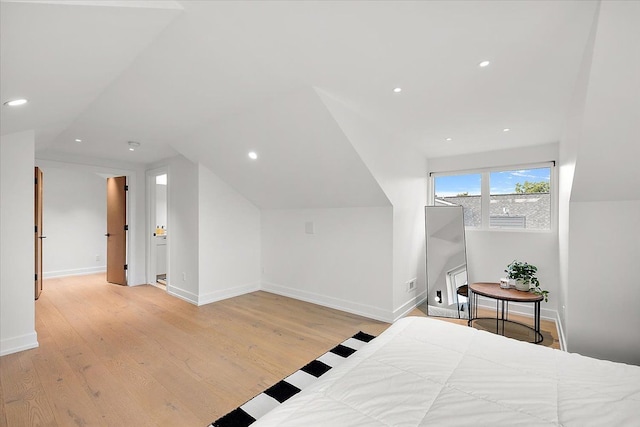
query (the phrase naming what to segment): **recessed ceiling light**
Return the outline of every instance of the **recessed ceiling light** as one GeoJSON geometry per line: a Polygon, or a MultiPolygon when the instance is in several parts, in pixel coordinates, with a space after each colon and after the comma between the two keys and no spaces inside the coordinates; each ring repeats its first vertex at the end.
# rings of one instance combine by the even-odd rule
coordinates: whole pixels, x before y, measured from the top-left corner
{"type": "Polygon", "coordinates": [[[444,140],[448,141],[452,141],[452,138],[449,137],[444,140]]]}
{"type": "Polygon", "coordinates": [[[79,143],[83,141],[81,139],[77,139],[76,137],[75,142],[79,143]]]}
{"type": "Polygon", "coordinates": [[[137,148],[141,145],[139,142],[133,141],[128,141],[127,143],[129,147],[129,151],[135,151],[135,148],[137,148]]]}
{"type": "Polygon", "coordinates": [[[28,102],[27,99],[13,99],[15,100],[11,100],[4,103],[4,105],[11,106],[18,106],[26,104],[28,102]]]}
{"type": "Polygon", "coordinates": [[[510,130],[510,128],[505,128],[504,127],[503,132],[509,132],[510,130]]]}
{"type": "Polygon", "coordinates": [[[256,160],[258,157],[257,153],[253,151],[252,151],[248,153],[248,157],[253,160],[256,160]]]}
{"type": "Polygon", "coordinates": [[[483,67],[483,68],[488,66],[489,64],[490,66],[490,61],[486,60],[485,60],[479,63],[480,68],[481,67],[483,67]]]}
{"type": "Polygon", "coordinates": [[[402,90],[402,88],[398,87],[397,87],[393,89],[393,92],[396,93],[400,93],[402,90]]]}

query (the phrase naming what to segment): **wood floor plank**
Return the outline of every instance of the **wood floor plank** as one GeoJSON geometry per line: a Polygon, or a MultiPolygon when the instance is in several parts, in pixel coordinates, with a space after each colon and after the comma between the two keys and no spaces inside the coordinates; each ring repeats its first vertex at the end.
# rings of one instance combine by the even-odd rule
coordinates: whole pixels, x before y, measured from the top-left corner
{"type": "Polygon", "coordinates": [[[37,375],[30,358],[21,353],[0,358],[0,372],[3,372],[0,396],[1,401],[7,403],[2,405],[0,425],[13,426],[40,426],[55,425],[55,420],[49,404],[47,396],[37,375]]]}
{"type": "Polygon", "coordinates": [[[195,426],[203,423],[190,410],[180,402],[178,397],[156,380],[146,368],[126,358],[120,358],[106,363],[111,375],[116,378],[133,398],[140,412],[144,412],[151,417],[155,425],[162,426],[176,426],[180,425],[195,426]]]}
{"type": "Polygon", "coordinates": [[[82,339],[71,326],[60,311],[58,307],[51,301],[45,298],[42,301],[38,300],[37,305],[37,312],[46,319],[46,324],[50,331],[56,330],[52,338],[55,341],[58,348],[65,348],[74,346],[82,343],[82,339]]]}
{"type": "Polygon", "coordinates": [[[70,425],[87,426],[104,426],[103,417],[93,403],[60,352],[56,351],[40,355],[33,358],[34,367],[42,384],[44,391],[48,397],[57,425],[64,426],[70,425]]]}
{"type": "MultiPolygon", "coordinates": [[[[122,426],[187,426],[202,427],[236,407],[360,330],[378,336],[389,324],[261,291],[198,307],[176,298],[153,286],[123,287],[106,283],[102,274],[44,280],[45,291],[36,303],[36,328],[39,344],[38,348],[0,358],[0,426],[122,426]]],[[[544,340],[556,340],[555,325],[542,321],[544,340]]],[[[417,309],[411,315],[425,315],[417,309]]],[[[455,323],[467,322],[450,319],[455,323]]]]}
{"type": "Polygon", "coordinates": [[[152,419],[145,413],[138,410],[137,405],[133,404],[133,398],[127,390],[122,388],[120,382],[114,379],[110,372],[88,346],[67,348],[63,353],[67,362],[78,377],[84,391],[91,399],[102,416],[102,420],[106,425],[117,427],[128,425],[131,419],[136,419],[136,426],[151,426],[155,425],[152,419]]]}

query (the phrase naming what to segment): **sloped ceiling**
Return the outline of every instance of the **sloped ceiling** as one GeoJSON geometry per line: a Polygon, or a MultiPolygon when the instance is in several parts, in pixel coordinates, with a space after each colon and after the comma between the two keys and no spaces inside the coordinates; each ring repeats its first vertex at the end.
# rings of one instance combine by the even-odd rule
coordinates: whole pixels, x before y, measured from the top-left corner
{"type": "Polygon", "coordinates": [[[324,208],[382,206],[391,205],[384,193],[317,94],[312,88],[292,92],[255,108],[225,117],[202,128],[198,133],[175,144],[176,149],[193,161],[205,165],[260,208],[324,208]],[[258,156],[258,160],[251,160],[246,154],[254,150],[258,156]]]}
{"type": "MultiPolygon", "coordinates": [[[[262,120],[273,112],[247,114],[279,100],[287,105],[290,94],[316,87],[334,95],[393,136],[391,144],[409,144],[427,158],[548,143],[559,140],[597,2],[482,1],[466,2],[438,1],[303,2],[283,1],[75,2],[17,3],[2,1],[1,101],[24,95],[31,102],[12,111],[2,106],[2,134],[35,128],[38,157],[82,156],[148,164],[184,151],[193,158],[199,158],[191,138],[223,144],[215,138],[224,133],[229,144],[250,140],[263,159],[289,160],[293,149],[284,144],[302,140],[332,149],[303,160],[304,168],[278,163],[246,163],[246,153],[216,144],[216,155],[229,156],[209,162],[211,169],[255,200],[261,199],[251,190],[257,182],[279,182],[286,177],[300,181],[325,175],[328,155],[340,166],[348,143],[311,96],[295,117],[309,128],[296,128],[293,119],[268,128],[262,120]],[[243,125],[214,126],[235,114],[247,118],[243,125]],[[173,4],[171,9],[124,7],[137,4],[173,4]],[[240,132],[251,128],[266,130],[262,138],[240,132]],[[134,152],[128,151],[126,142],[132,140],[143,144],[134,152]],[[490,67],[478,68],[479,61],[490,60],[490,67]]],[[[367,202],[352,197],[352,203],[380,203],[378,196],[370,195],[367,202]]],[[[311,205],[302,191],[300,205],[311,205]]],[[[288,205],[289,196],[279,198],[282,207],[288,205]]],[[[364,173],[356,172],[356,181],[361,183],[364,173]]]]}
{"type": "MultiPolygon", "coordinates": [[[[27,97],[30,103],[18,109],[3,107],[1,113],[2,134],[6,134],[27,129],[35,129],[37,148],[41,150],[57,141],[55,149],[63,150],[79,136],[69,141],[60,140],[58,136],[66,130],[77,126],[76,120],[101,94],[110,84],[130,66],[133,61],[182,10],[175,2],[116,2],[113,7],[87,5],[93,2],[44,2],[2,1],[0,12],[0,91],[3,102],[14,98],[27,97]]],[[[104,5],[110,2],[97,2],[104,5]]]]}
{"type": "Polygon", "coordinates": [[[605,2],[601,5],[596,29],[592,60],[586,91],[582,132],[577,153],[577,160],[571,196],[571,200],[575,202],[640,200],[640,169],[637,164],[640,157],[640,48],[638,44],[640,37],[640,1],[612,4],[605,2]]]}

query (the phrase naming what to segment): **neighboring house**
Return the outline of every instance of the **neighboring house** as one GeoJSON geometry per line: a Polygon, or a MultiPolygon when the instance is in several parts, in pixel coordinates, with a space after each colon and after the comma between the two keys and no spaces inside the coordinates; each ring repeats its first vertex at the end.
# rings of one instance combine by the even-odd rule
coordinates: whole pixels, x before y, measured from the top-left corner
{"type": "MultiPolygon", "coordinates": [[[[550,193],[514,193],[510,194],[491,195],[490,200],[490,227],[518,228],[540,230],[547,230],[551,229],[550,216],[550,193]]],[[[481,211],[480,196],[452,196],[450,197],[436,197],[435,204],[464,206],[465,225],[470,227],[481,222],[481,211]]]]}

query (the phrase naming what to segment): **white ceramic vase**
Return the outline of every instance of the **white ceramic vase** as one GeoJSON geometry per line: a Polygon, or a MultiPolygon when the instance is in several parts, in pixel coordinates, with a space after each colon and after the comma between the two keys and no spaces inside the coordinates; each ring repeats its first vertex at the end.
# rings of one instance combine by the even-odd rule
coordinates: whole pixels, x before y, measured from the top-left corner
{"type": "Polygon", "coordinates": [[[515,283],[516,290],[528,292],[530,288],[530,285],[527,283],[526,285],[522,279],[517,279],[515,283]]]}

